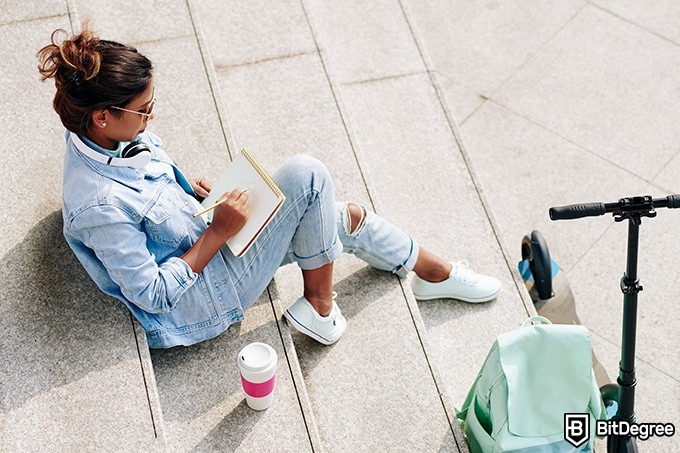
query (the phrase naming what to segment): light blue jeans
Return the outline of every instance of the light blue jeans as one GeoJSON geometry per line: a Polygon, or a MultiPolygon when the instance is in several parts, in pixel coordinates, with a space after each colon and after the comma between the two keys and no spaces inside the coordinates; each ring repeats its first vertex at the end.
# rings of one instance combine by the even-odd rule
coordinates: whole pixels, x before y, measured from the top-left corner
{"type": "Polygon", "coordinates": [[[301,155],[288,159],[272,176],[287,198],[280,210],[246,254],[239,259],[235,259],[227,247],[223,247],[221,251],[231,274],[243,309],[250,307],[260,296],[279,267],[295,261],[301,269],[315,269],[334,261],[342,251],[355,255],[375,268],[392,272],[403,278],[412,270],[418,256],[418,245],[409,235],[376,214],[365,209],[365,219],[350,233],[350,220],[347,204],[335,201],[333,193],[333,183],[327,168],[318,160],[309,156],[301,155]]]}

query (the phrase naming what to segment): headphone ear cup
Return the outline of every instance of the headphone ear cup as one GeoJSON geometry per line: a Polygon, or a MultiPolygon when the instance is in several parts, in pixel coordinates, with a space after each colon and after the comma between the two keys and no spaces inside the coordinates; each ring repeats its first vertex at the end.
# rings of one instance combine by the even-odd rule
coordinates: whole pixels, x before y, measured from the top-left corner
{"type": "Polygon", "coordinates": [[[151,155],[151,150],[145,143],[141,142],[132,142],[123,149],[121,153],[121,158],[131,158],[141,153],[147,152],[151,155]]]}

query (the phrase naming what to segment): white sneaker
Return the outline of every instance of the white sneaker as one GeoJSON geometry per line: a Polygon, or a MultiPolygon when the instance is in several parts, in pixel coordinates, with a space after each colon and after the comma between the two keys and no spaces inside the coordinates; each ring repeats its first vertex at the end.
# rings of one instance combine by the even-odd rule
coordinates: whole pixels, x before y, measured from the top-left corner
{"type": "Polygon", "coordinates": [[[330,345],[336,342],[343,334],[346,328],[346,321],[335,301],[335,294],[334,292],[332,310],[328,316],[322,317],[307,300],[304,296],[300,298],[295,302],[284,312],[284,316],[290,325],[300,332],[308,336],[325,345],[330,345]]]}
{"type": "Polygon", "coordinates": [[[412,285],[412,289],[416,299],[423,300],[450,298],[472,303],[487,302],[496,298],[502,290],[502,285],[500,281],[495,278],[476,273],[470,269],[467,261],[461,261],[452,263],[452,268],[449,278],[441,282],[434,283],[423,280],[416,275],[413,280],[412,285]]]}

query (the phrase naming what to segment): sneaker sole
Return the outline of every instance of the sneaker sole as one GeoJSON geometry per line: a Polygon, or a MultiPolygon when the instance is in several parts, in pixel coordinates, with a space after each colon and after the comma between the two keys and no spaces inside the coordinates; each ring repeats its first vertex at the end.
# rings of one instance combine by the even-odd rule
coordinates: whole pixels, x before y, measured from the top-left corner
{"type": "Polygon", "coordinates": [[[301,333],[308,336],[321,343],[327,346],[332,345],[340,339],[333,340],[329,340],[319,335],[296,320],[294,316],[286,310],[284,313],[285,318],[291,326],[301,333]]]}
{"type": "Polygon", "coordinates": [[[479,298],[474,298],[454,297],[448,294],[429,294],[425,296],[418,295],[414,293],[414,297],[418,300],[425,300],[448,299],[453,299],[458,300],[469,303],[482,303],[491,301],[497,298],[500,293],[502,292],[502,288],[493,294],[485,297],[479,298]]]}

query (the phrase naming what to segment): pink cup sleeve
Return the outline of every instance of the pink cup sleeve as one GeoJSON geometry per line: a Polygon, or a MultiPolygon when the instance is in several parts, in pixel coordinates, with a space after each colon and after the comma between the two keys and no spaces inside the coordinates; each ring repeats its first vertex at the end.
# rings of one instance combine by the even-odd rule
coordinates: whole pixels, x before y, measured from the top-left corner
{"type": "Polygon", "coordinates": [[[264,397],[268,395],[273,391],[275,384],[275,374],[272,378],[267,381],[260,383],[254,383],[247,381],[242,375],[241,378],[243,388],[246,394],[251,397],[258,398],[264,397]]]}

